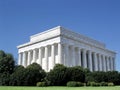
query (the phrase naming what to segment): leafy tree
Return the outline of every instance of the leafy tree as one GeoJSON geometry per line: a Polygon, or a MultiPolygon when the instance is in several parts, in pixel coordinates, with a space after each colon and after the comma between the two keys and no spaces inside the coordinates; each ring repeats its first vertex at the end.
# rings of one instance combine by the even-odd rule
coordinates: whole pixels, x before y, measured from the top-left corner
{"type": "Polygon", "coordinates": [[[40,82],[45,78],[46,74],[45,72],[39,64],[35,63],[34,63],[30,65],[26,68],[27,77],[26,75],[25,81],[27,81],[27,85],[30,86],[35,86],[37,82],[40,82]]]}
{"type": "Polygon", "coordinates": [[[1,59],[6,56],[5,52],[2,50],[0,50],[0,59],[1,59]]]}
{"type": "Polygon", "coordinates": [[[14,70],[15,64],[14,59],[12,55],[4,52],[5,51],[0,50],[0,85],[9,85],[10,74],[12,74],[14,70]]]}
{"type": "Polygon", "coordinates": [[[25,68],[22,66],[18,66],[15,68],[15,72],[11,75],[10,80],[10,85],[15,86],[35,86],[37,82],[43,81],[41,80],[44,79],[44,78],[46,74],[44,71],[45,70],[42,70],[41,66],[36,63],[34,63],[25,68]]]}
{"type": "Polygon", "coordinates": [[[10,54],[8,54],[2,51],[0,51],[0,73],[11,73],[9,74],[13,73],[13,72],[15,65],[14,59],[12,55],[10,54]]]}
{"type": "Polygon", "coordinates": [[[9,84],[10,74],[8,73],[4,73],[0,74],[0,85],[4,86],[8,86],[9,84]]]}
{"type": "Polygon", "coordinates": [[[48,71],[47,77],[46,77],[49,82],[50,80],[50,83],[51,85],[60,86],[66,85],[67,81],[67,67],[65,67],[65,66],[60,64],[56,64],[54,68],[53,67],[53,71],[52,69],[49,73],[48,71]]]}
{"type": "Polygon", "coordinates": [[[85,72],[83,68],[79,66],[74,66],[76,67],[69,67],[68,69],[68,73],[69,81],[76,81],[81,82],[85,82],[85,72]]]}
{"type": "Polygon", "coordinates": [[[91,72],[86,75],[86,81],[89,82],[112,82],[116,85],[120,85],[120,76],[119,72],[115,71],[101,72],[103,71],[97,71],[95,72],[91,72]]]}
{"type": "Polygon", "coordinates": [[[86,75],[86,81],[89,82],[107,82],[107,77],[105,73],[107,72],[97,71],[95,72],[91,72],[86,75]]]}
{"type": "Polygon", "coordinates": [[[120,79],[119,72],[117,71],[108,71],[110,72],[106,72],[107,80],[107,82],[112,82],[116,85],[120,85],[120,79]]]}
{"type": "Polygon", "coordinates": [[[12,86],[24,86],[25,85],[24,81],[25,83],[26,73],[25,68],[22,66],[16,66],[14,71],[15,72],[11,74],[10,79],[9,85],[12,86]]]}

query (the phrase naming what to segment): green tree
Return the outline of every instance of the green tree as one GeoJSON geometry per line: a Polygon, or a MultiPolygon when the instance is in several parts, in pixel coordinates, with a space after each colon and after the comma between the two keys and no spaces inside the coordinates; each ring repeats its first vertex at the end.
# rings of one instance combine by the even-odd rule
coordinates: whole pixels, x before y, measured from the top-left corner
{"type": "Polygon", "coordinates": [[[13,72],[15,65],[14,59],[12,55],[10,54],[8,54],[2,51],[0,51],[0,73],[11,73],[9,74],[13,73],[13,72]]]}
{"type": "Polygon", "coordinates": [[[34,63],[30,65],[26,68],[27,77],[26,75],[25,81],[27,81],[27,85],[30,86],[35,86],[37,82],[40,82],[45,78],[46,74],[45,72],[39,64],[35,63],[34,63]]]}
{"type": "Polygon", "coordinates": [[[91,72],[86,75],[86,81],[89,82],[107,82],[107,79],[106,72],[98,71],[94,71],[96,72],[91,72]]]}
{"type": "Polygon", "coordinates": [[[10,74],[8,73],[4,73],[0,74],[0,85],[3,86],[8,86],[9,84],[10,74]]]}
{"type": "Polygon", "coordinates": [[[69,81],[74,81],[85,82],[85,72],[83,68],[79,66],[74,66],[76,67],[69,67],[67,72],[68,72],[69,81]]]}
{"type": "Polygon", "coordinates": [[[24,67],[22,66],[16,66],[14,71],[15,72],[11,74],[10,79],[9,85],[12,86],[24,86],[25,83],[23,82],[25,82],[26,72],[24,67]]]}
{"type": "Polygon", "coordinates": [[[41,80],[44,79],[45,75],[46,77],[46,72],[45,74],[44,70],[42,70],[41,66],[36,63],[34,63],[25,68],[22,66],[18,66],[15,68],[15,72],[11,75],[10,80],[10,85],[15,86],[35,86],[37,82],[43,81],[41,80]]]}
{"type": "Polygon", "coordinates": [[[11,75],[14,71],[15,64],[14,59],[12,55],[4,52],[5,51],[0,50],[0,85],[9,85],[10,73],[11,75]]]}
{"type": "Polygon", "coordinates": [[[0,50],[0,59],[4,58],[6,55],[4,51],[2,50],[0,50]]]}
{"type": "Polygon", "coordinates": [[[107,82],[112,82],[116,85],[120,85],[120,79],[119,72],[117,71],[108,71],[110,72],[106,72],[107,80],[107,82]]]}
{"type": "Polygon", "coordinates": [[[66,85],[67,81],[67,67],[65,67],[65,66],[60,64],[56,64],[54,68],[53,67],[53,71],[52,69],[49,73],[48,71],[47,77],[46,77],[49,82],[50,80],[50,84],[53,85],[58,86],[62,86],[66,85]]]}

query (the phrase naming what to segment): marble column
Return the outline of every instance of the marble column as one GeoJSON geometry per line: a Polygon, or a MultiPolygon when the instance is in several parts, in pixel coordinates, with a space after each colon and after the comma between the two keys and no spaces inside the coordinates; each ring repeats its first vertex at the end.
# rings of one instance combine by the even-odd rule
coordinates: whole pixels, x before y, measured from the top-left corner
{"type": "Polygon", "coordinates": [[[71,61],[73,67],[74,65],[75,67],[75,50],[74,46],[71,46],[71,52],[72,56],[71,54],[72,62],[71,61]]]}
{"type": "Polygon", "coordinates": [[[92,63],[93,65],[92,60],[92,55],[91,51],[88,51],[88,54],[89,66],[90,71],[93,71],[93,66],[92,63]]]}
{"type": "Polygon", "coordinates": [[[104,64],[103,59],[104,57],[101,53],[101,62],[102,66],[101,64],[102,70],[103,72],[104,70],[104,64]]]}
{"type": "Polygon", "coordinates": [[[19,57],[18,61],[18,65],[22,65],[22,53],[19,53],[19,54],[18,58],[19,57]]]}
{"type": "Polygon", "coordinates": [[[75,59],[75,66],[78,66],[79,64],[79,58],[78,47],[75,47],[75,57],[74,55],[75,59]]]}
{"type": "Polygon", "coordinates": [[[64,65],[68,66],[68,45],[66,43],[65,48],[65,58],[64,65]]]}
{"type": "Polygon", "coordinates": [[[58,62],[61,64],[63,64],[62,55],[62,44],[60,43],[58,43],[58,62]]]}
{"type": "Polygon", "coordinates": [[[36,49],[34,49],[33,52],[33,59],[32,63],[34,63],[36,60],[36,49]]]}
{"type": "Polygon", "coordinates": [[[45,71],[48,71],[48,47],[46,45],[45,50],[45,71]]]}
{"type": "Polygon", "coordinates": [[[81,50],[82,49],[78,48],[78,65],[81,66],[81,50]]]}
{"type": "Polygon", "coordinates": [[[109,56],[109,68],[111,72],[111,60],[109,56]]]}
{"type": "Polygon", "coordinates": [[[111,71],[110,70],[109,64],[110,65],[109,61],[109,57],[106,58],[107,62],[107,71],[111,71]]]}
{"type": "Polygon", "coordinates": [[[109,59],[109,71],[111,71],[111,65],[110,56],[109,59]]]}
{"type": "Polygon", "coordinates": [[[99,54],[97,54],[97,60],[98,64],[97,62],[98,65],[97,66],[98,70],[96,71],[100,71],[100,61],[99,54]]]}
{"type": "Polygon", "coordinates": [[[25,68],[26,66],[26,52],[23,52],[23,60],[22,58],[23,62],[22,64],[25,68]]]}
{"type": "Polygon", "coordinates": [[[111,69],[109,70],[113,71],[113,66],[112,57],[110,57],[110,67],[111,69]]]}
{"type": "Polygon", "coordinates": [[[87,50],[83,49],[83,67],[86,68],[87,68],[87,64],[86,55],[86,51],[87,50]]]}
{"type": "Polygon", "coordinates": [[[115,58],[113,56],[113,71],[115,71],[115,58]]]}
{"type": "Polygon", "coordinates": [[[104,71],[107,71],[107,57],[106,55],[105,60],[106,70],[104,71]]]}
{"type": "Polygon", "coordinates": [[[102,71],[102,63],[101,54],[99,54],[99,71],[102,71]]]}
{"type": "Polygon", "coordinates": [[[106,65],[105,56],[103,56],[103,63],[104,71],[106,71],[106,65]]]}
{"type": "Polygon", "coordinates": [[[28,51],[28,61],[27,65],[30,65],[31,63],[31,51],[28,51]]]}
{"type": "Polygon", "coordinates": [[[108,59],[107,55],[105,59],[106,65],[106,71],[108,71],[108,59]]]}
{"type": "Polygon", "coordinates": [[[39,61],[39,63],[42,67],[42,47],[40,47],[39,50],[39,57],[38,55],[39,61]]]}
{"type": "Polygon", "coordinates": [[[98,62],[97,55],[94,51],[93,55],[94,59],[94,70],[97,71],[98,71],[98,62]]]}
{"type": "MultiPolygon", "coordinates": [[[[54,66],[55,66],[55,47],[54,44],[53,45],[51,45],[51,62],[52,62],[52,67],[50,69],[53,69],[54,66]]],[[[59,57],[59,63],[61,59],[60,59],[60,57],[58,56],[59,57]]],[[[60,47],[58,46],[58,47],[60,47]]],[[[59,55],[59,54],[58,54],[59,55]]]]}

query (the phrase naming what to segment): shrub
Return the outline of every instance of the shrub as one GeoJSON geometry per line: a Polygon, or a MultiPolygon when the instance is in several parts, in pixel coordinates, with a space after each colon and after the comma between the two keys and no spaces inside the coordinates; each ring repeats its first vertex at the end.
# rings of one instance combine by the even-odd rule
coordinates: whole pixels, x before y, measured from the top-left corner
{"type": "Polygon", "coordinates": [[[95,86],[101,86],[101,83],[95,83],[95,86]]]}
{"type": "MultiPolygon", "coordinates": [[[[120,85],[120,73],[117,71],[110,71],[106,72],[98,71],[94,71],[96,72],[91,72],[86,74],[86,82],[100,82],[98,83],[103,82],[113,82],[115,86],[116,85],[120,85]]],[[[105,86],[107,85],[104,83],[102,83],[106,85],[103,86],[105,86]]]]}
{"type": "Polygon", "coordinates": [[[47,78],[46,76],[47,81],[50,81],[50,85],[55,86],[65,86],[68,81],[67,77],[68,79],[67,74],[67,67],[64,66],[59,64],[56,64],[54,68],[53,67],[53,71],[52,69],[51,71],[47,73],[47,78]]]}
{"type": "Polygon", "coordinates": [[[28,86],[35,86],[37,82],[41,82],[42,80],[42,78],[43,80],[46,75],[45,71],[43,70],[42,69],[40,65],[36,63],[32,63],[31,65],[27,66],[25,70],[26,72],[26,76],[25,80],[27,81],[26,84],[28,86]]]}
{"type": "Polygon", "coordinates": [[[79,86],[84,86],[85,83],[79,82],[77,82],[79,86]]]}
{"type": "Polygon", "coordinates": [[[10,75],[9,73],[4,73],[0,74],[0,86],[8,86],[9,85],[9,81],[10,75]]]}
{"type": "Polygon", "coordinates": [[[95,86],[96,83],[94,82],[89,82],[90,86],[95,86]]]}
{"type": "Polygon", "coordinates": [[[15,72],[11,74],[10,79],[9,85],[14,86],[36,86],[37,81],[38,82],[41,82],[44,78],[46,74],[44,71],[45,70],[42,70],[41,66],[37,65],[39,64],[34,63],[30,65],[26,68],[25,68],[21,66],[16,67],[15,72]]]}
{"type": "Polygon", "coordinates": [[[91,72],[86,75],[86,81],[89,82],[87,81],[92,82],[107,82],[107,79],[106,72],[96,71],[95,72],[91,72]]]}
{"type": "Polygon", "coordinates": [[[83,68],[79,66],[74,66],[76,67],[70,67],[66,70],[68,70],[68,75],[69,73],[68,78],[69,76],[69,81],[83,82],[84,84],[85,80],[85,73],[83,68]]]}
{"type": "Polygon", "coordinates": [[[89,82],[88,81],[87,86],[114,86],[114,83],[110,82],[112,83],[103,82],[99,83],[93,82],[89,82]]]}
{"type": "Polygon", "coordinates": [[[108,86],[108,83],[104,82],[101,82],[101,86],[108,86]]]}
{"type": "Polygon", "coordinates": [[[114,86],[114,83],[110,82],[109,84],[108,82],[108,86],[114,86]]]}
{"type": "Polygon", "coordinates": [[[42,81],[46,83],[47,86],[50,86],[51,85],[51,81],[48,81],[46,77],[42,80],[42,81]]]}
{"type": "Polygon", "coordinates": [[[84,86],[84,84],[80,82],[70,81],[67,83],[68,88],[69,87],[75,87],[84,86]]]}
{"type": "Polygon", "coordinates": [[[11,73],[9,85],[12,86],[25,86],[25,85],[24,81],[25,83],[26,73],[25,68],[22,66],[17,66],[15,69],[14,73],[12,75],[11,73]]]}
{"type": "Polygon", "coordinates": [[[108,71],[107,73],[106,71],[107,81],[105,82],[112,82],[116,85],[120,85],[120,78],[119,80],[120,76],[119,78],[119,72],[117,71],[108,71]]]}
{"type": "Polygon", "coordinates": [[[88,81],[87,86],[101,86],[101,83],[91,82],[89,82],[88,81]]]}
{"type": "Polygon", "coordinates": [[[37,82],[36,86],[38,87],[42,87],[47,86],[45,82],[37,82]]]}
{"type": "Polygon", "coordinates": [[[68,87],[74,87],[78,86],[78,83],[74,81],[69,81],[67,84],[68,87]]]}

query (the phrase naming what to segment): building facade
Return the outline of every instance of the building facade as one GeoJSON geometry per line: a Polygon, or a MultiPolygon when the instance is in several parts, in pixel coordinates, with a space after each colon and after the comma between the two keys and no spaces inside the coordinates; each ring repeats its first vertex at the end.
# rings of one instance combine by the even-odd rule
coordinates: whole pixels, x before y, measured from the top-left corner
{"type": "Polygon", "coordinates": [[[44,70],[46,71],[50,71],[51,68],[52,70],[56,63],[62,64],[69,67],[76,66],[82,66],[83,68],[87,68],[91,70],[89,71],[111,71],[115,70],[115,59],[116,53],[110,50],[106,49],[105,44],[80,34],[74,32],[66,29],[60,26],[56,27],[38,34],[34,35],[30,37],[30,42],[20,45],[16,48],[18,48],[19,59],[18,57],[18,65],[22,65],[25,67],[35,62],[41,65],[44,70]]]}

